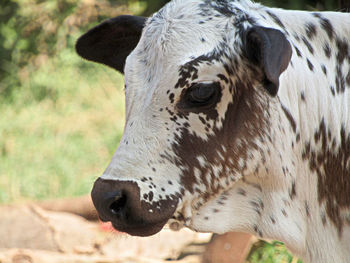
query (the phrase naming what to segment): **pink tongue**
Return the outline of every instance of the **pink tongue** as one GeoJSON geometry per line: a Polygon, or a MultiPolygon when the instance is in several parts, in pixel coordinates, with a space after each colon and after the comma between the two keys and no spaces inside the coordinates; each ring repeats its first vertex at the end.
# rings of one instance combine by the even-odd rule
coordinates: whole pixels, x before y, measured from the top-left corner
{"type": "Polygon", "coordinates": [[[113,228],[112,223],[110,222],[104,222],[100,221],[100,229],[105,232],[108,232],[119,233],[117,234],[122,233],[113,228]]]}

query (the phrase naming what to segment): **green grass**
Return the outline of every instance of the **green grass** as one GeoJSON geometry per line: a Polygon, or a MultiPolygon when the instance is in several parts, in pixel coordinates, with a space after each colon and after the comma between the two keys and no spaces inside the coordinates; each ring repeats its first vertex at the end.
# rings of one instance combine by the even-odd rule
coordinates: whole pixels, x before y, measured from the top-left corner
{"type": "Polygon", "coordinates": [[[302,261],[292,256],[290,252],[286,248],[283,243],[276,241],[268,242],[261,240],[254,244],[247,258],[246,263],[302,263],[302,261]]]}
{"type": "Polygon", "coordinates": [[[46,59],[38,70],[33,70],[28,66],[22,70],[23,85],[15,95],[12,103],[0,105],[0,181],[0,203],[6,203],[31,199],[41,199],[81,195],[89,192],[95,178],[102,174],[118,144],[122,133],[124,122],[124,107],[123,80],[121,75],[115,71],[100,65],[84,62],[71,50],[65,49],[57,57],[46,59]]]}

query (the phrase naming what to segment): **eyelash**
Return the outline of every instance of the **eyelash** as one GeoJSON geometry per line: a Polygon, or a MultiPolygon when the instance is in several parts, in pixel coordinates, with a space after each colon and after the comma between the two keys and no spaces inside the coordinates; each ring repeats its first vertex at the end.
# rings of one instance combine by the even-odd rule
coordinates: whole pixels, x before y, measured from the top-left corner
{"type": "Polygon", "coordinates": [[[182,96],[182,98],[178,106],[183,109],[209,108],[214,105],[217,101],[221,92],[220,84],[217,82],[211,82],[209,83],[196,83],[186,90],[182,96]]]}

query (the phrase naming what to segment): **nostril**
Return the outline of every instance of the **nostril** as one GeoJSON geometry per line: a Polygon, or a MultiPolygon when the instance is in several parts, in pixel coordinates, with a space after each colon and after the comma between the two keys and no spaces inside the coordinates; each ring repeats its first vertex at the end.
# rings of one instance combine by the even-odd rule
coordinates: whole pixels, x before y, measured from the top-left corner
{"type": "Polygon", "coordinates": [[[109,208],[110,212],[115,215],[120,214],[121,212],[124,208],[126,204],[127,198],[125,194],[119,194],[115,196],[113,201],[110,203],[109,208]]]}

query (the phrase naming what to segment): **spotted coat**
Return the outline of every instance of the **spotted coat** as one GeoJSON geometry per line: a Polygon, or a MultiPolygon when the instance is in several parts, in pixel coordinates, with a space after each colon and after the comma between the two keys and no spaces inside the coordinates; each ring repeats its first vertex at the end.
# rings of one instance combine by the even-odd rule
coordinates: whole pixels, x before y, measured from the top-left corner
{"type": "Polygon", "coordinates": [[[197,231],[224,233],[230,231],[243,231],[265,238],[281,240],[295,253],[308,262],[349,262],[350,256],[350,36],[350,15],[333,12],[305,12],[270,8],[245,0],[230,1],[226,0],[174,0],[148,19],[124,16],[107,21],[90,31],[77,41],[77,52],[84,58],[105,64],[125,73],[126,117],[125,130],[119,146],[105,172],[95,183],[93,198],[102,219],[111,221],[116,228],[134,235],[150,235],[159,231],[167,221],[173,230],[185,226],[197,231]],[[106,191],[110,193],[114,189],[118,190],[108,207],[114,215],[108,216],[102,205],[106,191]]]}

